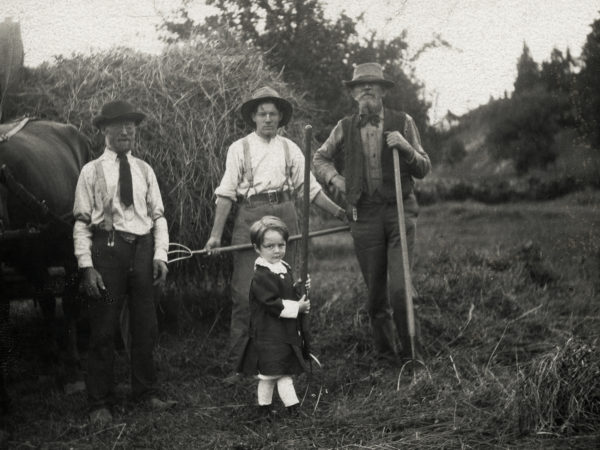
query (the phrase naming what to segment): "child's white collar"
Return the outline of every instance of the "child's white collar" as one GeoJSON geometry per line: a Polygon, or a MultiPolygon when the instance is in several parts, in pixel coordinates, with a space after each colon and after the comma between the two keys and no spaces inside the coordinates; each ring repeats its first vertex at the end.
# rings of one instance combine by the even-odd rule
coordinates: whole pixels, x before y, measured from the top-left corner
{"type": "Polygon", "coordinates": [[[265,259],[259,255],[255,262],[255,267],[258,265],[268,268],[272,272],[276,274],[286,274],[288,271],[288,265],[284,261],[280,261],[276,263],[270,263],[265,259]]]}

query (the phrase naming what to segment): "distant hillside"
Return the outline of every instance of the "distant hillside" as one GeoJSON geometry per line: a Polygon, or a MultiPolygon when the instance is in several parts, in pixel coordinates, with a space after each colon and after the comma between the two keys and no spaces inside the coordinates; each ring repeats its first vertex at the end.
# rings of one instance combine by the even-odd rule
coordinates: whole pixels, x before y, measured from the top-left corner
{"type": "Polygon", "coordinates": [[[435,143],[427,142],[433,165],[432,173],[424,179],[417,182],[417,194],[421,204],[428,204],[440,201],[472,199],[487,203],[494,203],[523,200],[544,200],[556,198],[572,192],[590,188],[600,189],[600,151],[590,147],[588,143],[578,135],[577,130],[570,128],[564,128],[554,135],[553,143],[551,148],[556,150],[557,158],[544,169],[533,169],[518,177],[513,160],[499,160],[495,158],[486,140],[506,99],[492,101],[460,117],[453,117],[445,123],[453,125],[448,129],[435,133],[435,143]]]}
{"type": "MultiPolygon", "coordinates": [[[[453,141],[461,141],[467,154],[460,162],[449,163],[444,157],[440,163],[434,165],[431,176],[434,179],[460,179],[466,182],[473,182],[503,179],[512,179],[517,176],[513,163],[509,160],[495,160],[486,144],[486,138],[489,132],[496,114],[504,99],[493,100],[473,110],[462,116],[457,117],[454,122],[459,123],[443,133],[440,144],[442,154],[445,154],[453,141]]],[[[558,158],[546,171],[536,170],[528,172],[526,176],[546,177],[570,175],[579,178],[597,177],[600,170],[600,151],[593,149],[572,129],[564,129],[555,135],[555,141],[554,145],[558,151],[558,158]]]]}

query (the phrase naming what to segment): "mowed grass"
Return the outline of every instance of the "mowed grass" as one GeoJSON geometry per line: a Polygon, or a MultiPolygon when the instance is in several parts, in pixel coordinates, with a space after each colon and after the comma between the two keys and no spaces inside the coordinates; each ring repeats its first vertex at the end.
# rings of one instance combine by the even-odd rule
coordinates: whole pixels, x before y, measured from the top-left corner
{"type": "MultiPolygon", "coordinates": [[[[94,430],[87,424],[84,394],[65,395],[60,388],[60,376],[40,377],[47,368],[38,362],[35,339],[41,334],[30,329],[37,322],[30,318],[14,325],[16,336],[31,335],[28,344],[21,343],[9,372],[14,411],[4,422],[10,433],[9,445],[14,448],[366,448],[378,449],[499,448],[597,448],[600,437],[600,353],[597,347],[600,327],[600,192],[581,192],[552,202],[485,205],[471,202],[438,204],[421,209],[417,255],[413,279],[419,294],[415,301],[423,353],[423,363],[395,367],[374,357],[365,302],[366,291],[353,253],[351,237],[347,233],[313,239],[310,266],[313,288],[310,322],[315,349],[323,367],[295,380],[303,404],[300,418],[288,418],[277,396],[278,418],[272,423],[257,421],[253,411],[256,383],[249,379],[235,386],[224,385],[228,305],[213,298],[196,298],[195,313],[190,313],[190,299],[181,303],[179,333],[162,333],[157,353],[161,382],[166,394],[180,402],[173,410],[157,414],[129,402],[123,389],[112,426],[94,430]],[[198,314],[198,304],[212,306],[198,314]]],[[[118,354],[117,381],[126,385],[125,356],[118,354]]]]}

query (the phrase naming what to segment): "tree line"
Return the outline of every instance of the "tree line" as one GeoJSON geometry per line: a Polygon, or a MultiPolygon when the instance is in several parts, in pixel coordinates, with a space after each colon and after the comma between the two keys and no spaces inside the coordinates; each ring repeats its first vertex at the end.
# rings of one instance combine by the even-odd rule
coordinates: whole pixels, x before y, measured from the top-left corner
{"type": "MultiPolygon", "coordinates": [[[[464,144],[445,136],[429,125],[427,114],[431,104],[422,96],[423,85],[415,76],[412,64],[426,49],[451,45],[438,35],[420,49],[410,52],[405,30],[393,39],[381,39],[374,30],[367,38],[358,37],[357,28],[363,16],[354,19],[342,13],[333,21],[326,17],[320,0],[207,0],[207,4],[216,7],[218,12],[198,23],[191,19],[187,9],[192,0],[188,0],[158,27],[163,40],[170,43],[195,39],[225,42],[244,42],[262,50],[267,66],[281,74],[282,78],[307,100],[317,140],[324,140],[332,126],[354,106],[341,81],[351,79],[353,65],[374,60],[382,65],[386,76],[397,84],[385,98],[386,106],[408,112],[423,132],[426,146],[434,162],[444,161],[453,163],[465,156],[464,144]]],[[[566,128],[577,128],[591,145],[600,147],[600,63],[600,18],[593,22],[580,58],[573,58],[568,48],[565,53],[555,48],[547,61],[537,64],[525,42],[518,62],[513,94],[502,99],[491,99],[487,106],[490,129],[485,141],[496,158],[512,160],[518,173],[522,174],[535,167],[545,168],[556,159],[558,152],[553,144],[557,132],[566,128]]]]}
{"type": "Polygon", "coordinates": [[[513,160],[517,173],[522,174],[533,168],[545,168],[557,158],[559,150],[555,144],[555,137],[560,130],[572,128],[579,131],[582,138],[594,147],[600,147],[600,53],[600,19],[596,19],[591,25],[591,31],[587,37],[579,60],[573,57],[568,48],[564,53],[557,48],[553,49],[548,60],[539,64],[534,60],[526,43],[517,62],[517,76],[514,83],[514,91],[511,97],[498,100],[493,108],[490,131],[486,140],[497,158],[513,160]]]}
{"type": "Polygon", "coordinates": [[[405,30],[393,39],[386,40],[379,37],[374,30],[367,38],[360,38],[357,32],[357,26],[362,20],[362,16],[354,19],[343,13],[335,20],[327,19],[320,0],[257,0],[207,0],[207,4],[216,7],[219,12],[198,23],[191,19],[187,9],[189,2],[185,2],[171,17],[165,18],[159,28],[163,40],[167,42],[196,39],[227,41],[240,40],[263,50],[266,63],[274,70],[281,73],[284,80],[303,96],[312,107],[311,118],[317,139],[323,141],[334,124],[354,106],[341,80],[352,79],[353,64],[375,61],[382,65],[386,76],[395,82],[395,87],[388,92],[385,101],[386,106],[408,112],[414,118],[420,130],[426,130],[428,125],[427,113],[431,105],[422,96],[423,85],[415,77],[411,62],[429,48],[450,45],[437,35],[431,41],[413,53],[409,52],[405,30]]]}

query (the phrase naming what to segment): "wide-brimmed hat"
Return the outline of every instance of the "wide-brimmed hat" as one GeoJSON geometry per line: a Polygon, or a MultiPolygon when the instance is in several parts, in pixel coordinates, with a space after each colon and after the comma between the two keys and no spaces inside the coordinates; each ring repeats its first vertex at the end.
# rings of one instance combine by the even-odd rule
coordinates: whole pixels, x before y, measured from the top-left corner
{"type": "Polygon", "coordinates": [[[99,128],[109,123],[117,121],[125,121],[132,120],[137,126],[146,116],[145,114],[138,111],[129,102],[120,100],[114,100],[103,105],[99,115],[95,116],[92,120],[93,125],[99,128]]]}
{"type": "Polygon", "coordinates": [[[247,124],[253,128],[256,126],[252,118],[252,114],[261,103],[270,102],[274,103],[277,107],[282,116],[282,117],[278,125],[280,127],[285,126],[291,119],[293,112],[293,108],[290,102],[281,97],[275,90],[267,86],[258,89],[253,93],[251,98],[243,103],[241,107],[241,113],[244,120],[247,124]]]}
{"type": "Polygon", "coordinates": [[[382,66],[377,63],[366,63],[355,66],[352,80],[343,82],[349,88],[362,83],[376,83],[388,88],[394,87],[395,83],[384,78],[382,66]]]}

